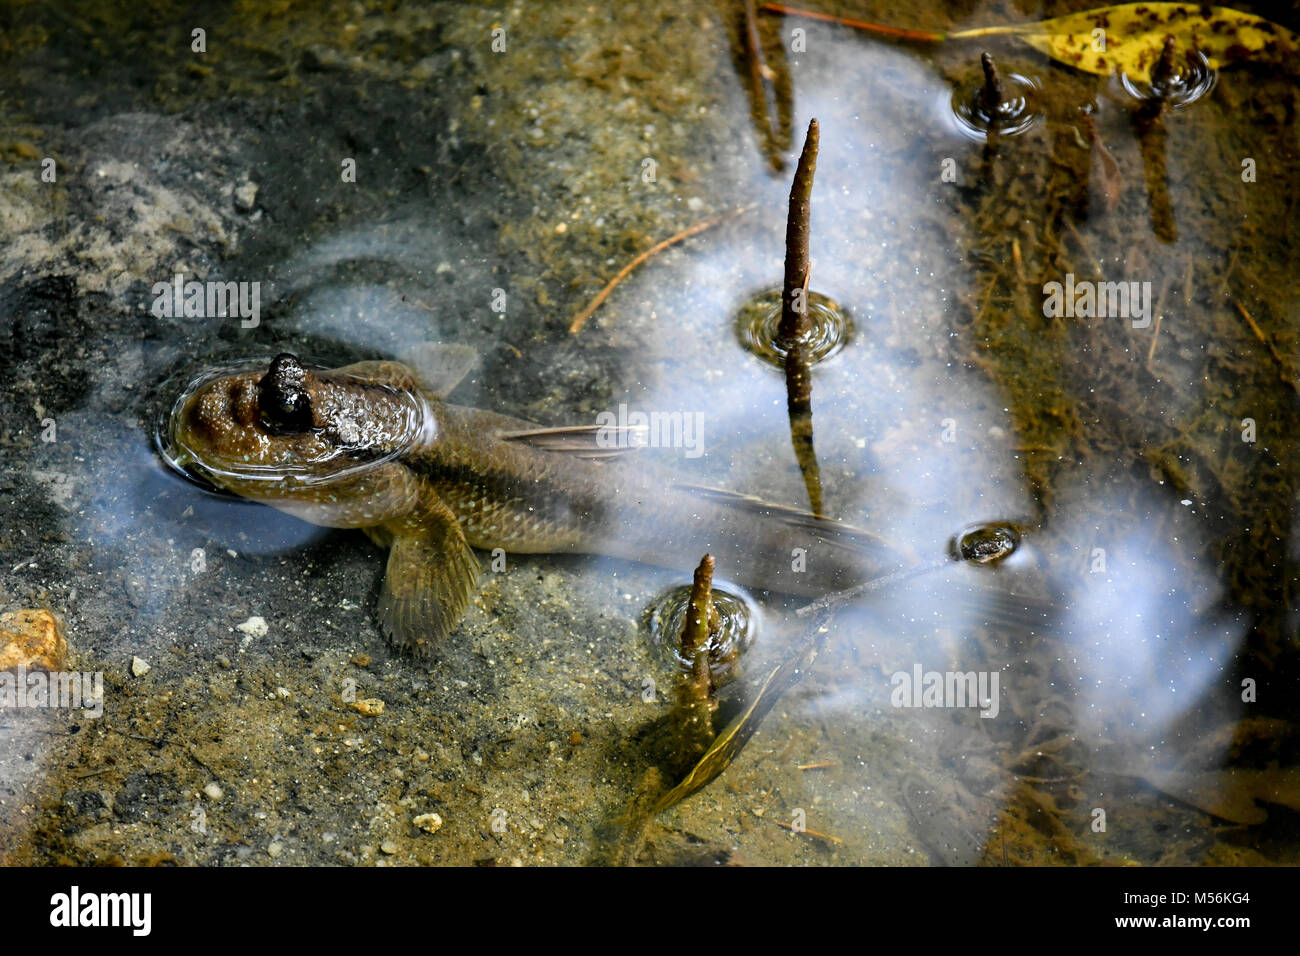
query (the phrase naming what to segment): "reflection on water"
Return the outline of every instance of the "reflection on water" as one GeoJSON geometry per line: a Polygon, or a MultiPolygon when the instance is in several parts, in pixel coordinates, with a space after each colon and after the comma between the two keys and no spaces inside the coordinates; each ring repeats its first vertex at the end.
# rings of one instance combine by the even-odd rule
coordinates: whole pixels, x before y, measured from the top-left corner
{"type": "MultiPolygon", "coordinates": [[[[118,695],[122,728],[149,716],[129,709],[173,692],[227,779],[308,779],[303,791],[370,802],[395,750],[416,794],[449,821],[434,850],[411,841],[410,860],[471,863],[491,826],[483,809],[507,808],[501,858],[672,863],[690,858],[683,831],[738,861],[962,864],[1295,861],[1298,804],[1294,716],[1296,344],[1289,182],[1246,177],[1294,134],[1295,99],[1267,68],[1156,76],[1161,94],[1059,68],[1023,48],[994,47],[1002,99],[993,104],[974,48],[905,49],[821,23],[805,23],[807,53],[791,52],[779,21],[759,18],[765,72],[727,71],[725,44],[651,42],[644,23],[588,24],[562,74],[519,56],[520,80],[478,81],[474,58],[438,61],[458,90],[428,136],[493,147],[428,155],[424,138],[390,142],[388,181],[357,185],[324,216],[284,206],[257,226],[266,244],[231,254],[241,275],[262,279],[263,324],[245,335],[214,321],[149,320],[148,335],[95,325],[118,354],[52,362],[61,430],[88,446],[35,446],[26,494],[45,504],[35,520],[73,544],[47,581],[75,618],[71,638],[90,659],[174,661],[169,681],[118,695]],[[182,484],[150,452],[144,405],[137,384],[239,354],[314,353],[331,362],[400,357],[431,340],[473,345],[484,363],[453,400],[547,425],[596,425],[599,413],[672,416],[699,425],[599,466],[586,498],[610,517],[583,546],[489,551],[467,619],[428,667],[386,652],[371,612],[386,559],[352,533],[328,532],[182,484]],[[682,770],[654,747],[681,674],[642,621],[642,610],[685,581],[706,550],[717,556],[719,577],[746,582],[764,631],[744,651],[742,676],[719,691],[718,729],[761,703],[765,720],[717,761],[718,779],[655,816],[682,770]],[[811,286],[853,319],[811,371],[822,511],[835,526],[790,515],[809,499],[792,449],[783,377],[737,341],[737,316],[780,282],[789,174],[771,159],[815,115],[822,131],[813,205],[811,286]],[[624,263],[680,229],[752,203],[755,208],[675,246],[632,270],[576,336],[568,320],[624,263]],[[823,633],[793,612],[831,589],[891,571],[899,575],[834,611],[823,633]],[[389,701],[393,724],[342,702],[344,678],[389,701]],[[989,119],[1011,104],[997,144],[963,130],[962,111],[989,119]],[[684,59],[645,67],[614,51],[653,48],[684,59]],[[233,629],[255,612],[274,623],[269,641],[233,629]],[[1045,311],[1049,286],[1092,295],[1045,311]],[[675,489],[674,483],[723,489],[764,503],[675,489]],[[293,746],[258,751],[248,727],[293,746]],[[822,579],[816,562],[829,552],[842,562],[822,579]],[[348,770],[327,762],[330,748],[353,755],[348,770]]],[[[381,824],[341,848],[335,822],[279,808],[278,830],[185,844],[196,863],[303,828],[295,862],[374,860],[381,824]]],[[[62,837],[65,810],[41,810],[30,857],[54,841],[75,861],[129,849],[119,836],[62,837]]],[[[202,790],[186,760],[167,793],[202,790]]],[[[64,807],[65,782],[50,770],[48,807],[64,807]]],[[[545,9],[527,11],[538,36],[557,28],[545,9]]],[[[83,752],[129,745],[105,729],[83,752]]],[[[277,801],[250,788],[249,820],[277,801]]]]}

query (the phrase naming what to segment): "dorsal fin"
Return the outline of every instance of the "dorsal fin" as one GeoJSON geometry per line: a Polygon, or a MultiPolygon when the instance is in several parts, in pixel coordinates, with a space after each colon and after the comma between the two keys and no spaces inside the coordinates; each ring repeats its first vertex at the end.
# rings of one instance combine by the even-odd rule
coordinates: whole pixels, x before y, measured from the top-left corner
{"type": "Polygon", "coordinates": [[[829,518],[819,517],[807,511],[767,501],[758,497],[717,488],[676,482],[674,487],[708,499],[716,503],[742,511],[771,517],[824,539],[858,545],[889,546],[881,537],[863,529],[829,518]]]}
{"type": "Polygon", "coordinates": [[[495,437],[504,440],[522,442],[541,450],[595,460],[615,457],[645,446],[647,429],[639,427],[619,427],[595,425],[540,428],[501,433],[495,437]]]}

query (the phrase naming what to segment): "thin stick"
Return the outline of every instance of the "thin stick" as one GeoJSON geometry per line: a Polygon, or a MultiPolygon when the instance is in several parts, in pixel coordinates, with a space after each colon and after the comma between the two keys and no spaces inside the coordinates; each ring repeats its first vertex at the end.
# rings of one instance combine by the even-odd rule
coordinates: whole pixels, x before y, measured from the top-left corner
{"type": "Polygon", "coordinates": [[[1235,299],[1234,304],[1245,319],[1256,336],[1266,348],[1278,367],[1282,382],[1294,390],[1300,393],[1300,388],[1292,378],[1287,360],[1278,352],[1273,343],[1253,319],[1243,305],[1235,299]]]}
{"type": "Polygon", "coordinates": [[[729,219],[740,216],[755,207],[751,205],[715,217],[690,227],[660,242],[638,255],[618,272],[585,309],[574,318],[569,328],[571,335],[579,332],[591,316],[604,302],[613,291],[629,274],[646,261],[666,249],[674,245],[711,228],[729,219]]]}
{"type": "Polygon", "coordinates": [[[778,341],[787,351],[784,364],[787,388],[787,404],[793,447],[808,493],[812,514],[822,515],[822,492],[819,470],[814,450],[811,397],[811,374],[808,343],[809,317],[811,197],[819,146],[819,126],[815,117],[810,122],[789,196],[781,319],[778,328],[778,341]]]}
{"type": "Polygon", "coordinates": [[[843,18],[820,12],[790,7],[779,3],[763,3],[762,10],[792,16],[823,21],[874,33],[925,42],[942,42],[945,38],[945,34],[899,28],[848,18],[843,18]]]}
{"type": "MultiPolygon", "coordinates": [[[[1252,330],[1261,343],[1265,344],[1272,353],[1272,347],[1262,329],[1258,326],[1244,306],[1238,301],[1234,301],[1234,305],[1246,320],[1252,330]]],[[[1275,359],[1280,357],[1274,353],[1275,359]]]]}
{"type": "Polygon", "coordinates": [[[690,594],[688,610],[680,637],[681,656],[692,664],[692,682],[697,690],[706,697],[711,689],[711,678],[708,654],[711,624],[717,615],[712,600],[712,581],[715,564],[713,556],[706,553],[696,569],[690,594]]]}
{"type": "Polygon", "coordinates": [[[711,631],[716,630],[718,616],[712,601],[712,580],[715,562],[711,555],[705,554],[695,572],[685,620],[680,639],[680,650],[684,659],[690,662],[691,671],[678,688],[678,706],[674,713],[677,719],[678,745],[693,763],[706,753],[715,738],[713,716],[715,709],[709,651],[711,631]]]}
{"type": "Polygon", "coordinates": [[[1169,278],[1167,275],[1162,282],[1160,294],[1156,304],[1156,314],[1155,325],[1152,335],[1152,341],[1148,353],[1146,364],[1148,371],[1150,369],[1158,339],[1169,282],[1169,278]]]}
{"type": "Polygon", "coordinates": [[[992,119],[996,116],[1003,99],[1001,82],[991,55],[984,51],[981,55],[981,64],[984,77],[984,83],[979,95],[980,103],[986,116],[992,119]]]}
{"type": "MultiPolygon", "coordinates": [[[[809,498],[811,512],[820,518],[823,514],[823,499],[819,468],[814,447],[811,398],[811,370],[808,356],[809,348],[805,340],[807,331],[800,329],[785,358],[785,370],[787,390],[787,405],[793,447],[809,498]]],[[[803,293],[805,324],[810,269],[804,273],[803,293]]]]}
{"type": "Polygon", "coordinates": [[[1151,343],[1146,360],[1146,366],[1149,371],[1150,369],[1158,342],[1158,337],[1162,321],[1162,313],[1157,313],[1154,324],[1151,343]]]}
{"type": "Polygon", "coordinates": [[[843,839],[809,828],[796,829],[793,825],[779,820],[772,820],[776,825],[792,832],[805,834],[805,835],[830,842],[838,845],[843,843],[843,839]]]}

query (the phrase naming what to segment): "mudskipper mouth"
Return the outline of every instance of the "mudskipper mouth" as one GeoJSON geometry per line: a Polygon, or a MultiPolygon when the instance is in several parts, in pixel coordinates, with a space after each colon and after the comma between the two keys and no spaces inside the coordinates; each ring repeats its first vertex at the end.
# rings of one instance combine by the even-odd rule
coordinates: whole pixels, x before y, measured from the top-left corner
{"type": "MultiPolygon", "coordinates": [[[[208,494],[228,500],[242,500],[239,495],[218,485],[177,435],[182,413],[189,401],[199,389],[218,377],[212,368],[197,378],[191,368],[176,373],[166,379],[157,389],[158,399],[152,413],[151,437],[154,449],[169,471],[208,494]],[[169,396],[177,396],[174,400],[168,403],[169,396]]],[[[228,374],[224,365],[219,374],[228,374]]]]}

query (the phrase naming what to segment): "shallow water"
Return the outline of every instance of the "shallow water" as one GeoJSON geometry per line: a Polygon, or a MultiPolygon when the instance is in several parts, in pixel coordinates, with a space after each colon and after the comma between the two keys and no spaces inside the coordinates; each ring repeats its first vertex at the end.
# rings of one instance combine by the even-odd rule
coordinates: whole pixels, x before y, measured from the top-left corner
{"type": "MultiPolygon", "coordinates": [[[[717,4],[666,3],[626,15],[579,3],[309,13],[256,4],[183,17],[166,4],[7,8],[0,303],[11,328],[0,422],[7,507],[0,522],[0,609],[48,607],[62,615],[75,669],[105,673],[103,717],[62,709],[5,713],[0,852],[11,862],[526,863],[1228,864],[1297,861],[1295,442],[1294,180],[1273,167],[1295,148],[1295,82],[1265,63],[1235,65],[1198,102],[1143,125],[1120,82],[1075,73],[1008,39],[989,46],[1002,70],[1038,84],[1038,115],[1025,132],[985,142],[952,113],[953,89],[979,86],[981,45],[899,46],[837,26],[761,14],[759,27],[782,116],[776,151],[754,125],[737,20],[717,4]],[[956,563],[871,594],[837,614],[820,656],[713,784],[637,829],[628,812],[683,770],[662,743],[681,670],[651,635],[645,612],[683,574],[604,558],[521,554],[485,576],[463,625],[429,663],[391,652],[373,616],[384,556],[358,533],[315,528],[263,507],[208,495],[169,472],[150,444],[153,421],[178,371],[286,348],[340,364],[442,340],[473,345],[482,362],[453,399],[549,425],[593,423],[602,410],[698,414],[703,446],[636,451],[681,478],[805,507],[780,372],[742,349],[733,327],[744,303],[781,282],[786,198],[802,132],[814,116],[822,129],[812,207],[812,288],[848,310],[854,338],[813,372],[813,419],[827,514],[884,536],[909,563],[942,562],[952,536],[977,521],[1017,521],[1025,544],[996,567],[956,563]],[[259,320],[154,315],[155,285],[175,276],[260,283],[259,320]],[[1075,280],[1150,283],[1150,318],[1044,316],[1047,283],[1075,280]],[[996,706],[922,706],[899,686],[919,671],[998,675],[996,706]],[[745,209],[633,270],[578,334],[568,324],[626,262],[680,229],[745,209]],[[1112,210],[1080,107],[1085,105],[1120,174],[1112,210]],[[191,51],[191,30],[206,21],[208,52],[191,51]],[[57,182],[40,182],[40,159],[56,158],[57,182]],[[794,27],[806,30],[805,53],[785,49],[794,27]],[[1243,182],[1242,159],[1257,158],[1258,180],[1243,182]]],[[[800,599],[752,595],[764,622],[720,713],[735,713],[801,638],[800,599]]],[[[937,30],[981,25],[1001,14],[876,8],[868,18],[937,30]]]]}

